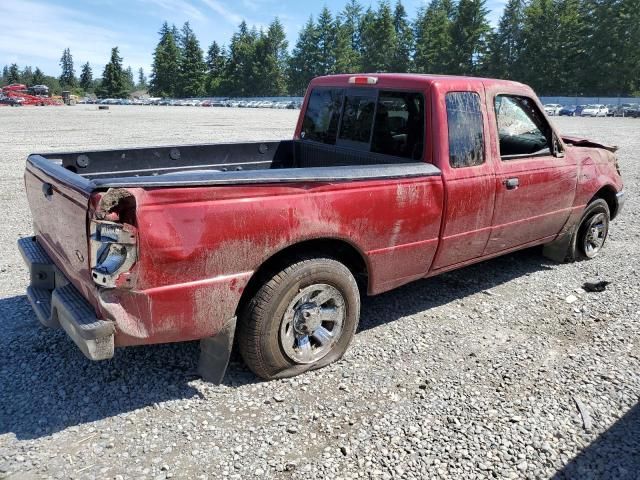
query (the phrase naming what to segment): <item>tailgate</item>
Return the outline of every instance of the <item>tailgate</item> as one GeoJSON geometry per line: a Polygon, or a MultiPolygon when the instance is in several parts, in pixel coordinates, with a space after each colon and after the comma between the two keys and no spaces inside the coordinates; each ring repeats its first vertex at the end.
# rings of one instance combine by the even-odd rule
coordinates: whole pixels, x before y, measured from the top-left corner
{"type": "Polygon", "coordinates": [[[87,230],[87,215],[91,190],[79,186],[68,180],[71,175],[76,175],[81,182],[85,179],[53,164],[51,169],[43,170],[34,166],[30,157],[25,174],[25,185],[29,205],[32,215],[34,232],[38,241],[63,273],[88,299],[92,298],[95,291],[89,268],[87,230]]]}

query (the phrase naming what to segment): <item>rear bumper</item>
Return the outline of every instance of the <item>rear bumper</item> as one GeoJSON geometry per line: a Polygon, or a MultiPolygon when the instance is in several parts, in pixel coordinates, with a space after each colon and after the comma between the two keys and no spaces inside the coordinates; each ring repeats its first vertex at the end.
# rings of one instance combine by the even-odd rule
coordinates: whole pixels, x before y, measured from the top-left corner
{"type": "Polygon", "coordinates": [[[92,360],[101,360],[113,357],[114,351],[115,322],[98,319],[93,308],[56,266],[34,237],[26,237],[18,241],[18,246],[30,273],[30,284],[27,290],[27,296],[40,322],[47,327],[56,328],[63,328],[69,336],[84,354],[88,358],[92,360]]]}

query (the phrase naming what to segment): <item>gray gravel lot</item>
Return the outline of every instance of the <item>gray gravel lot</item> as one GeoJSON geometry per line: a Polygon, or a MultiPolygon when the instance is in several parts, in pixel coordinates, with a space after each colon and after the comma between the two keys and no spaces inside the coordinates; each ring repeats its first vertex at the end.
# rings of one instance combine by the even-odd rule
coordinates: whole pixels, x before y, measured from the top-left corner
{"type": "Polygon", "coordinates": [[[24,296],[28,278],[14,241],[32,231],[22,183],[24,160],[29,152],[125,146],[284,138],[292,135],[298,111],[173,107],[116,107],[99,112],[95,106],[72,107],[0,108],[0,198],[4,217],[0,240],[0,478],[410,478],[640,478],[640,256],[639,178],[640,120],[555,118],[562,132],[586,136],[622,146],[619,155],[628,197],[623,215],[614,222],[605,251],[594,261],[562,265],[545,260],[535,248],[420,282],[364,301],[360,331],[345,358],[333,366],[289,380],[260,382],[237,360],[232,362],[224,385],[212,386],[196,378],[197,342],[119,350],[113,360],[96,364],[86,360],[62,332],[41,329],[24,296]],[[612,282],[603,293],[585,293],[580,286],[592,278],[612,282]]]}

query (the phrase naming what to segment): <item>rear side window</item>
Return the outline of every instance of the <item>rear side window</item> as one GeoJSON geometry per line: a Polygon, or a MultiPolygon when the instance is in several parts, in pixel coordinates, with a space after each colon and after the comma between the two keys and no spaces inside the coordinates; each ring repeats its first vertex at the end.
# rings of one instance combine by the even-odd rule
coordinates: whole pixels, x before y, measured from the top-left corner
{"type": "Polygon", "coordinates": [[[424,121],[425,117],[424,110],[424,103],[422,95],[416,93],[381,91],[378,100],[371,150],[373,152],[417,160],[421,159],[424,146],[424,121]]]}
{"type": "Polygon", "coordinates": [[[480,165],[484,163],[484,153],[483,120],[479,95],[474,92],[451,92],[446,95],[446,103],[448,124],[449,156],[450,165],[454,168],[460,168],[480,165]]]}
{"type": "Polygon", "coordinates": [[[329,144],[335,144],[338,126],[342,105],[343,91],[334,89],[314,89],[311,93],[303,121],[301,138],[329,144]]]}

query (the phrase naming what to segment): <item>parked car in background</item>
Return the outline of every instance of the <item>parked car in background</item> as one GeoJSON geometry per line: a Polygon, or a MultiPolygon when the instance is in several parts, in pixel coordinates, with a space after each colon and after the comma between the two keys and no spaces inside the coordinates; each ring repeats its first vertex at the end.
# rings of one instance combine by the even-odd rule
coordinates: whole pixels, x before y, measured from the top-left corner
{"type": "Polygon", "coordinates": [[[619,107],[619,105],[609,104],[606,105],[608,111],[606,116],[611,117],[615,116],[615,112],[619,107]]]}
{"type": "Polygon", "coordinates": [[[24,99],[20,97],[10,97],[2,95],[0,95],[0,105],[7,105],[16,107],[20,106],[24,103],[24,99]]]}
{"type": "Polygon", "coordinates": [[[640,105],[638,104],[631,104],[630,106],[626,108],[625,112],[625,116],[633,118],[640,118],[640,105]]]}
{"type": "Polygon", "coordinates": [[[544,108],[545,113],[549,116],[557,116],[562,108],[562,105],[558,104],[546,104],[545,103],[544,108]]]}
{"type": "Polygon", "coordinates": [[[581,104],[583,105],[577,105],[574,114],[574,116],[581,116],[582,112],[587,105],[581,104]]]}
{"type": "Polygon", "coordinates": [[[558,113],[559,116],[575,116],[577,107],[576,105],[571,105],[573,106],[566,106],[562,107],[558,113]]]}
{"type": "Polygon", "coordinates": [[[592,104],[587,106],[582,110],[581,116],[586,117],[606,117],[608,114],[608,109],[605,105],[601,104],[592,104]]]}
{"type": "Polygon", "coordinates": [[[629,103],[625,103],[618,106],[614,113],[614,116],[619,117],[628,117],[633,116],[633,112],[638,110],[639,106],[638,104],[629,103]]]}

